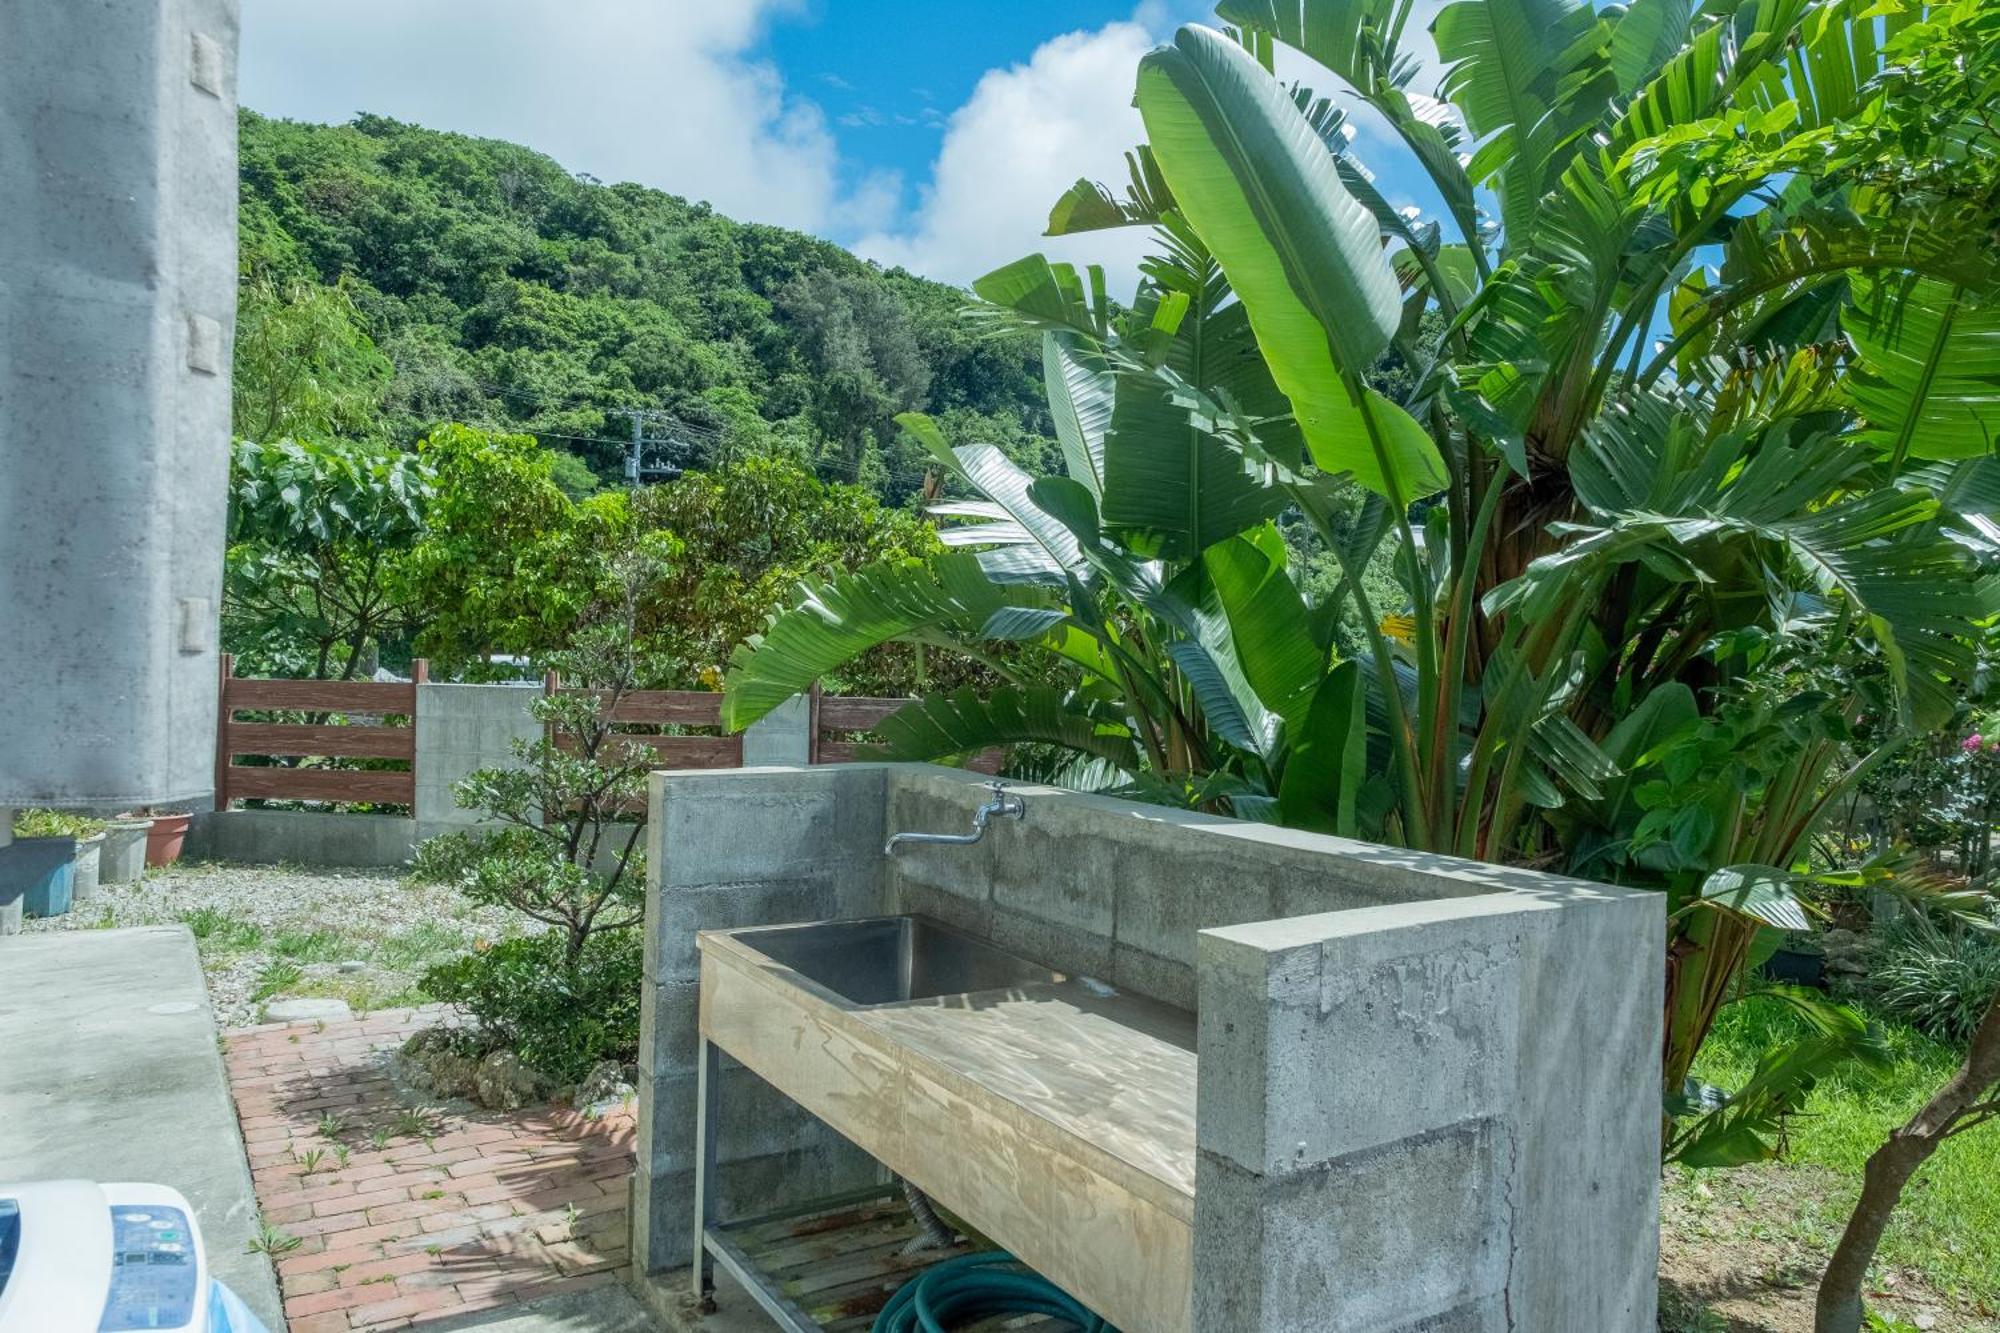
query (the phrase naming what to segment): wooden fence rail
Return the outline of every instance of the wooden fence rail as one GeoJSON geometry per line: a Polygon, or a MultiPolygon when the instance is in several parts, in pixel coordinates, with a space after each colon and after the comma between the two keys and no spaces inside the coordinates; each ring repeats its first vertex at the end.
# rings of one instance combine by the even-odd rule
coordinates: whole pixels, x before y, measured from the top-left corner
{"type": "Polygon", "coordinates": [[[409,682],[344,681],[240,678],[234,675],[232,654],[221,655],[214,797],[221,810],[237,799],[293,800],[411,805],[414,800],[416,759],[414,723],[418,685],[427,679],[427,663],[418,659],[409,682]],[[279,765],[238,765],[237,756],[277,758],[337,757],[401,761],[402,769],[361,769],[279,765]],[[237,712],[304,712],[318,719],[307,723],[237,722],[237,712]],[[347,718],[345,726],[327,721],[333,715],[347,718]]]}
{"type": "MultiPolygon", "coordinates": [[[[721,733],[721,695],[715,692],[666,690],[662,691],[631,691],[624,694],[604,719],[620,726],[619,736],[625,741],[652,749],[663,768],[730,768],[742,766],[742,735],[721,733]],[[667,727],[708,728],[712,734],[695,735],[664,731],[667,727]],[[652,727],[653,732],[634,731],[633,727],[652,727]]],[[[556,672],[549,672],[545,680],[545,690],[551,693],[561,688],[556,672]]],[[[574,694],[595,693],[601,700],[610,697],[607,691],[564,690],[574,694]]]]}
{"type": "Polygon", "coordinates": [[[825,696],[816,687],[810,696],[809,753],[811,763],[837,763],[854,761],[866,747],[865,734],[908,703],[910,699],[860,696],[825,696]]]}

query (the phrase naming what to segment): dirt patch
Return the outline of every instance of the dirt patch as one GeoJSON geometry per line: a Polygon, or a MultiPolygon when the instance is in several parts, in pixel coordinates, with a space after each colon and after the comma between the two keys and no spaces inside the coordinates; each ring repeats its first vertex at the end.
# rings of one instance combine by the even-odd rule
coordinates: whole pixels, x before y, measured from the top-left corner
{"type": "MultiPolygon", "coordinates": [[[[1768,1164],[1754,1167],[1671,1176],[1663,1187],[1660,1277],[1663,1333],[1812,1333],[1816,1282],[1845,1217],[1840,1176],[1822,1168],[1768,1164]]],[[[1936,1333],[2000,1333],[2000,1322],[1933,1289],[1915,1272],[1878,1268],[1867,1296],[1871,1310],[1936,1333]]]]}

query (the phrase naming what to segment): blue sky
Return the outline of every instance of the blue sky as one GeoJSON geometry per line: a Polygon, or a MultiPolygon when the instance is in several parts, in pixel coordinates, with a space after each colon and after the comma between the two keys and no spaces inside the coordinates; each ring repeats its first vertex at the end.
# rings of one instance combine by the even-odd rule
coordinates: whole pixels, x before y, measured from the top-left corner
{"type": "MultiPolygon", "coordinates": [[[[1129,232],[1049,241],[1038,236],[1050,203],[1078,175],[1122,181],[1122,153],[1141,137],[1130,95],[1138,56],[1209,7],[1188,0],[689,0],[244,0],[241,100],[261,113],[339,122],[364,109],[440,128],[516,140],[607,180],[630,179],[713,204],[727,215],[797,227],[945,281],[963,282],[1032,250],[1108,266],[1118,287],[1143,249],[1144,236],[1129,232]]],[[[1395,159],[1363,123],[1358,147],[1378,170],[1395,159]]],[[[1422,197],[1392,171],[1381,178],[1393,199],[1422,197]]],[[[1304,64],[1280,72],[1314,81],[1304,64]]]]}

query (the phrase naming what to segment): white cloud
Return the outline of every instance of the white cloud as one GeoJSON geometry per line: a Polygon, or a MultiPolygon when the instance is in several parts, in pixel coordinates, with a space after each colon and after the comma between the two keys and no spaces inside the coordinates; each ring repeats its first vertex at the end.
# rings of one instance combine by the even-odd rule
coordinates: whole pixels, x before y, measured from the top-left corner
{"type": "Polygon", "coordinates": [[[1145,24],[1133,20],[1063,35],[1043,43],[1025,64],[988,71],[965,104],[949,117],[933,171],[910,224],[869,233],[854,247],[862,255],[960,284],[1038,249],[1054,258],[1103,263],[1114,290],[1129,291],[1146,244],[1144,229],[1127,229],[1063,238],[1043,238],[1049,208],[1079,175],[1102,181],[1121,191],[1128,175],[1122,154],[1143,139],[1143,127],[1131,101],[1139,59],[1158,40],[1145,24]]]}
{"type": "Polygon", "coordinates": [[[776,68],[749,55],[770,18],[795,6],[793,0],[480,0],[245,0],[241,96],[246,105],[268,114],[318,121],[344,121],[361,109],[431,126],[520,142],[608,181],[634,180],[710,203],[730,216],[824,232],[882,227],[893,216],[897,192],[873,178],[849,195],[842,187],[839,148],[818,105],[789,91],[776,68]]]}

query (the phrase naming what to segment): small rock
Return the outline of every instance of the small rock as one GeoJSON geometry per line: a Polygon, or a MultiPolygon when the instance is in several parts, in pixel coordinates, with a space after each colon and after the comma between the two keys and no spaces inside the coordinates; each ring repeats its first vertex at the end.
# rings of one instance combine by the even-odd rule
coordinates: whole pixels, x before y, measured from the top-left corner
{"type": "Polygon", "coordinates": [[[516,1110],[540,1099],[543,1089],[542,1080],[511,1051],[495,1051],[480,1061],[473,1079],[475,1099],[483,1106],[492,1110],[516,1110]]]}
{"type": "Polygon", "coordinates": [[[274,1022],[342,1021],[351,1019],[353,1015],[347,1003],[339,999],[323,998],[282,998],[271,1001],[265,1008],[266,1021],[274,1022]]]}
{"type": "Polygon", "coordinates": [[[1917,1314],[1913,1322],[1919,1330],[1931,1330],[1937,1326],[1937,1316],[1933,1313],[1927,1311],[1917,1314]]]}
{"type": "Polygon", "coordinates": [[[437,1027],[423,1030],[411,1037],[397,1053],[394,1060],[394,1071],[404,1083],[417,1092],[438,1099],[473,1098],[476,1092],[476,1077],[481,1063],[450,1028],[437,1027]]]}
{"type": "Polygon", "coordinates": [[[603,1061],[592,1068],[573,1093],[572,1104],[578,1109],[592,1115],[600,1115],[616,1109],[635,1094],[635,1089],[626,1067],[616,1061],[603,1061]]]}
{"type": "Polygon", "coordinates": [[[345,974],[358,973],[364,969],[365,963],[360,960],[349,960],[338,963],[338,972],[345,974]]]}

